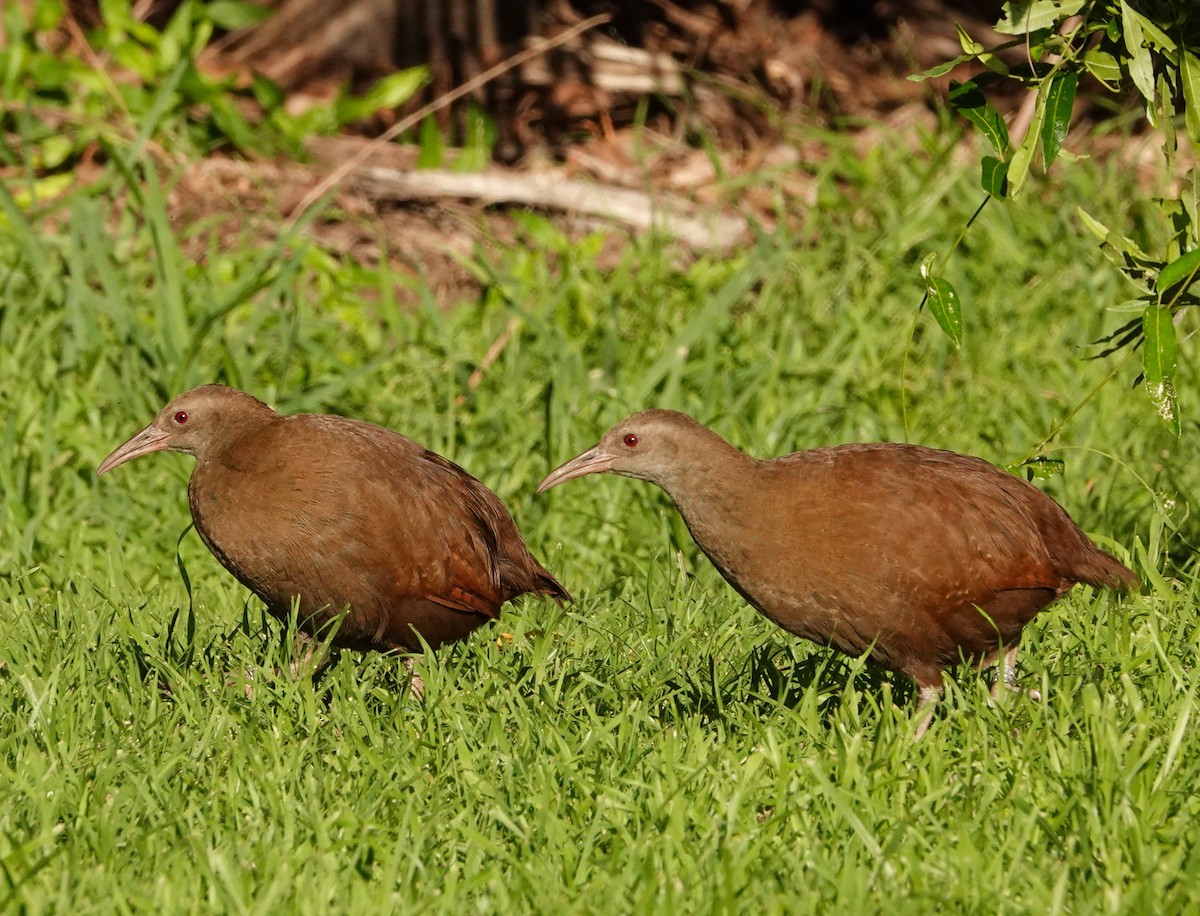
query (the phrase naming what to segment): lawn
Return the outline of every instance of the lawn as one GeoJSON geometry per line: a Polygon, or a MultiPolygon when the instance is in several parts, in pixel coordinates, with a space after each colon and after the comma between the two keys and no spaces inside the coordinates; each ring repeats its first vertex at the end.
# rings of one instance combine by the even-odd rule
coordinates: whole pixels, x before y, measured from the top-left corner
{"type": "Polygon", "coordinates": [[[1085,347],[1127,317],[1104,309],[1129,297],[1073,213],[1077,204],[1120,226],[1143,194],[1120,165],[1083,160],[1015,202],[990,204],[947,269],[966,306],[965,341],[958,350],[923,316],[901,375],[926,252],[946,250],[978,203],[975,165],[935,136],[920,149],[901,137],[860,159],[834,137],[804,217],[731,256],[688,258],[649,237],[621,242],[617,263],[597,267],[603,237],[567,238],[539,215],[518,215],[519,245],[481,241],[472,263],[484,290],[472,301],[438,302],[414,279],[349,262],[299,236],[227,247],[204,243],[206,228],[168,219],[167,174],[132,165],[41,210],[26,207],[26,186],[0,191],[0,909],[32,913],[153,912],[1177,912],[1200,907],[1200,731],[1191,726],[1197,694],[1198,594],[1189,503],[1198,485],[1196,372],[1189,343],[1181,348],[1182,439],[1159,422],[1128,364],[1075,415],[1046,450],[1066,471],[1041,483],[1096,540],[1132,564],[1146,586],[1126,599],[1080,587],[1026,630],[1022,680],[1045,699],[990,701],[987,677],[959,670],[927,738],[911,743],[913,692],[905,681],[791,637],[752,612],[701,556],[664,494],[645,483],[599,476],[536,497],[537,481],[629,412],[649,405],[683,409],[758,456],[847,441],[908,439],[1016,465],[1119,364],[1085,347]],[[332,411],[396,428],[463,465],[503,497],[535,552],[578,598],[570,607],[523,599],[464,643],[418,659],[427,691],[412,698],[399,658],[345,654],[315,685],[269,674],[287,661],[291,640],[188,530],[186,456],[153,455],[96,480],[94,467],[180,389],[216,379],[244,388],[287,412],[332,411]],[[474,385],[470,377],[515,316],[518,330],[474,385]],[[228,680],[250,667],[260,672],[252,699],[228,680]]]}

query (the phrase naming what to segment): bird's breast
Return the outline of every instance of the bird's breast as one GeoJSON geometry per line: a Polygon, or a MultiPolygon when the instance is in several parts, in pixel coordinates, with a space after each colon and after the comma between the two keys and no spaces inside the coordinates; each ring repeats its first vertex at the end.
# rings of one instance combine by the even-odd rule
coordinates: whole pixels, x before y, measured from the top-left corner
{"type": "Polygon", "coordinates": [[[293,562],[302,561],[318,547],[320,522],[313,514],[310,498],[284,482],[263,480],[260,475],[224,468],[215,473],[198,466],[189,487],[189,499],[193,520],[202,539],[224,566],[257,591],[256,583],[267,581],[293,562]]]}

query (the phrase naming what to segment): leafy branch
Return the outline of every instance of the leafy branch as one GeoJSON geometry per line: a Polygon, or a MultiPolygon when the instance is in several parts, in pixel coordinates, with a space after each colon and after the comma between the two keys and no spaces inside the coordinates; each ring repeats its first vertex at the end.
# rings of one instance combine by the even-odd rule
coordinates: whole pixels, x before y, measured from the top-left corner
{"type": "MultiPolygon", "coordinates": [[[[1014,37],[989,50],[958,27],[962,55],[909,79],[918,81],[943,75],[971,64],[982,69],[963,82],[952,81],[948,103],[987,140],[992,153],[981,158],[980,185],[986,196],[980,210],[992,199],[1009,200],[1019,198],[1039,160],[1044,173],[1058,160],[1075,158],[1063,148],[1070,130],[1080,80],[1090,76],[1102,90],[1115,95],[1134,89],[1143,104],[1147,124],[1161,133],[1167,170],[1175,172],[1181,124],[1187,141],[1200,148],[1200,4],[1145,0],[1135,5],[1131,0],[1014,0],[1005,4],[996,32],[1014,37]],[[1015,81],[1034,94],[1026,128],[1016,137],[987,96],[1003,81],[1015,81]],[[1010,67],[999,52],[1023,47],[1027,67],[1010,67]]],[[[1101,253],[1134,286],[1134,294],[1121,307],[1138,315],[1097,344],[1107,345],[1099,357],[1129,348],[1142,348],[1141,382],[1159,414],[1178,436],[1181,426],[1174,376],[1177,352],[1177,326],[1186,309],[1200,302],[1200,170],[1192,168],[1176,197],[1153,201],[1171,230],[1165,243],[1150,252],[1080,208],[1080,220],[1099,240],[1101,253]]],[[[952,284],[933,269],[933,255],[923,262],[921,272],[932,314],[957,347],[964,333],[960,299],[952,284]]],[[[961,234],[941,263],[942,268],[962,241],[961,234]]]]}

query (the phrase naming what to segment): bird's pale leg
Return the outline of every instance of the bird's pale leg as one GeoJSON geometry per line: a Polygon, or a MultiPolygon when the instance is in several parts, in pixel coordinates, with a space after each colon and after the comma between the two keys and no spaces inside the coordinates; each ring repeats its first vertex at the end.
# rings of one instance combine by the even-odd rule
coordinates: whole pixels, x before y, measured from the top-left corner
{"type": "Polygon", "coordinates": [[[414,698],[419,700],[423,697],[424,689],[424,683],[422,677],[415,670],[415,658],[412,656],[406,656],[403,660],[404,666],[409,676],[409,689],[414,698]]]}
{"type": "MultiPolygon", "coordinates": [[[[330,661],[330,653],[327,646],[319,648],[318,642],[306,633],[301,631],[296,634],[292,648],[292,659],[288,666],[289,675],[294,682],[304,677],[315,678],[330,661]]],[[[246,668],[244,679],[230,675],[226,680],[227,686],[242,686],[246,699],[252,701],[255,695],[254,683],[259,672],[256,667],[246,668]]],[[[281,672],[277,668],[273,670],[277,676],[281,672]]]]}
{"type": "Polygon", "coordinates": [[[934,717],[936,705],[942,694],[940,687],[927,685],[919,685],[920,689],[918,705],[914,716],[921,717],[924,713],[924,718],[919,725],[913,737],[914,743],[920,740],[928,729],[934,717]]]}
{"type": "Polygon", "coordinates": [[[242,676],[231,673],[226,676],[225,681],[226,687],[234,687],[241,686],[246,699],[249,701],[253,701],[255,694],[254,683],[257,673],[256,667],[251,666],[246,668],[242,676]]]}
{"type": "Polygon", "coordinates": [[[1016,684],[1017,674],[1016,660],[1019,647],[1015,645],[1006,649],[1003,654],[997,658],[996,665],[997,669],[996,676],[991,692],[993,698],[999,698],[1002,687],[1010,691],[1018,693],[1026,693],[1030,699],[1037,701],[1041,700],[1040,692],[1035,689],[1024,690],[1016,684]]]}
{"type": "Polygon", "coordinates": [[[327,645],[323,646],[305,631],[298,631],[294,639],[292,649],[292,660],[289,665],[289,671],[293,681],[297,681],[304,677],[315,678],[324,668],[330,660],[330,653],[327,645]]]}

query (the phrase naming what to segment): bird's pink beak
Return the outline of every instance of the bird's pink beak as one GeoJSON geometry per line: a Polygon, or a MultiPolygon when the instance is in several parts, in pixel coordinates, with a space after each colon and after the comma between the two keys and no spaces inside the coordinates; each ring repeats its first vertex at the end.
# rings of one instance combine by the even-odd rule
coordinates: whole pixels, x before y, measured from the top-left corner
{"type": "Polygon", "coordinates": [[[578,477],[610,470],[615,459],[613,455],[605,451],[601,446],[597,445],[574,458],[550,473],[539,485],[537,492],[540,493],[560,484],[578,477]]]}
{"type": "Polygon", "coordinates": [[[99,476],[128,461],[146,454],[170,448],[170,433],[151,424],[142,430],[116,449],[101,463],[96,472],[99,476]]]}

